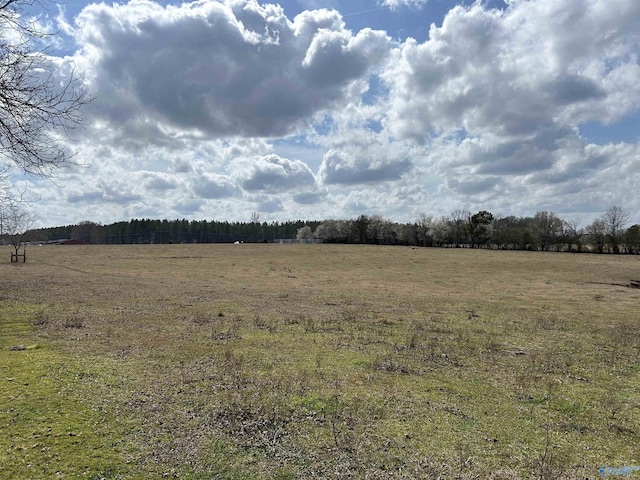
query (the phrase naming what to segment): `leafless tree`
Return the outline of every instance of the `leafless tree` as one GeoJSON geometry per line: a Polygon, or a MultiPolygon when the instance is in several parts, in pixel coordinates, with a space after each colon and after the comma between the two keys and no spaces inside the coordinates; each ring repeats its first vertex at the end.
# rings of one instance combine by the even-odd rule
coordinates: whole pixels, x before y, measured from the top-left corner
{"type": "Polygon", "coordinates": [[[261,219],[261,215],[260,212],[256,211],[253,211],[250,216],[250,223],[255,224],[260,224],[261,219]]]}
{"type": "Polygon", "coordinates": [[[434,240],[434,243],[438,246],[442,246],[453,242],[453,229],[452,222],[449,218],[445,216],[441,216],[433,221],[430,230],[432,236],[434,240]]]}
{"type": "Polygon", "coordinates": [[[7,237],[14,250],[12,256],[12,260],[18,258],[20,249],[23,245],[24,236],[33,226],[37,219],[32,213],[25,209],[23,205],[15,203],[11,203],[8,205],[3,205],[0,209],[0,237],[7,237]]]}
{"type": "Polygon", "coordinates": [[[418,240],[422,246],[426,246],[430,244],[432,240],[430,236],[430,231],[434,223],[434,219],[433,215],[429,215],[425,213],[421,213],[418,218],[416,222],[417,228],[417,232],[418,240]]]}
{"type": "Polygon", "coordinates": [[[452,234],[455,245],[458,247],[462,244],[467,243],[467,220],[470,216],[470,212],[466,210],[456,209],[451,214],[451,222],[452,234]]]}
{"type": "Polygon", "coordinates": [[[583,230],[580,226],[580,220],[578,219],[563,220],[563,226],[564,238],[567,244],[568,251],[573,251],[582,252],[582,240],[583,230]]]}
{"type": "Polygon", "coordinates": [[[72,156],[61,140],[69,138],[70,131],[82,125],[85,119],[82,113],[82,107],[91,100],[73,69],[65,75],[58,75],[54,63],[43,45],[49,34],[25,13],[25,9],[43,5],[44,0],[0,0],[0,162],[6,166],[17,167],[25,172],[46,176],[55,168],[70,161],[72,156]]]}
{"type": "Polygon", "coordinates": [[[395,238],[397,238],[397,234],[396,227],[393,222],[378,215],[373,215],[369,217],[369,221],[367,227],[367,238],[378,244],[387,244],[394,243],[395,238]]]}
{"type": "Polygon", "coordinates": [[[8,170],[6,166],[0,169],[0,245],[8,244],[7,239],[10,229],[7,228],[8,220],[15,215],[12,213],[22,208],[29,203],[24,197],[26,191],[13,189],[9,179],[8,170]]]}
{"type": "Polygon", "coordinates": [[[629,222],[629,216],[621,206],[612,206],[603,214],[602,219],[605,225],[607,238],[612,247],[614,253],[620,253],[620,244],[624,235],[626,226],[629,222]]]}
{"type": "Polygon", "coordinates": [[[607,228],[605,223],[603,219],[595,219],[593,223],[587,226],[585,230],[588,236],[589,240],[592,245],[596,247],[598,253],[603,253],[606,241],[606,236],[607,228]]]}
{"type": "Polygon", "coordinates": [[[552,211],[538,211],[532,219],[530,224],[531,232],[537,244],[541,250],[546,251],[555,243],[562,234],[563,224],[562,220],[552,211]]]}

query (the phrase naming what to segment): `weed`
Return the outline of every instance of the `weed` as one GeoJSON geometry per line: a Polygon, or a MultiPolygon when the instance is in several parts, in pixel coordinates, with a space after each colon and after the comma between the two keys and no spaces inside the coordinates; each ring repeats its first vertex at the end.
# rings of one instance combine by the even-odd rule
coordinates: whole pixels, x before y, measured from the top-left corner
{"type": "Polygon", "coordinates": [[[462,478],[464,471],[470,468],[473,464],[473,456],[471,452],[471,447],[469,443],[465,440],[457,443],[456,447],[458,466],[457,478],[462,478]]]}
{"type": "Polygon", "coordinates": [[[407,349],[413,350],[419,348],[424,335],[425,328],[423,324],[417,321],[413,321],[409,326],[408,330],[407,339],[405,343],[407,349]]]}
{"type": "Polygon", "coordinates": [[[545,315],[547,316],[537,318],[535,322],[535,330],[556,331],[561,329],[561,325],[556,316],[550,315],[545,315]]]}
{"type": "Polygon", "coordinates": [[[84,319],[78,316],[70,316],[65,319],[63,324],[64,328],[69,329],[80,329],[85,327],[85,323],[84,319]]]}
{"type": "Polygon", "coordinates": [[[254,317],[253,322],[254,327],[273,333],[277,331],[277,326],[276,322],[272,319],[266,319],[261,316],[256,314],[254,317]]]}
{"type": "Polygon", "coordinates": [[[191,318],[191,320],[195,325],[200,326],[205,326],[210,324],[214,321],[213,320],[210,313],[204,312],[196,312],[191,318]]]}
{"type": "Polygon", "coordinates": [[[319,331],[317,323],[314,318],[309,315],[305,314],[302,318],[302,323],[306,332],[311,333],[315,333],[319,331]]]}
{"type": "Polygon", "coordinates": [[[391,373],[404,374],[409,374],[413,371],[409,366],[390,355],[388,355],[377,359],[373,362],[371,366],[373,369],[391,373]]]}
{"type": "Polygon", "coordinates": [[[555,459],[552,442],[551,428],[551,424],[547,423],[545,427],[545,441],[543,449],[538,458],[536,464],[537,475],[540,480],[553,480],[558,478],[554,467],[555,459]]]}

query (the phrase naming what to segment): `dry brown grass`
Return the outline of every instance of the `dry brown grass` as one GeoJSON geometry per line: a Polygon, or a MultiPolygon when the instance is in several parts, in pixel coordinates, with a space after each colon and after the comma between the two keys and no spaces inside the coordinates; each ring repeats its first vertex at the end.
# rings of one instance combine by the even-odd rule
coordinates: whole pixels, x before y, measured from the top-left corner
{"type": "Polygon", "coordinates": [[[28,264],[4,265],[4,300],[34,306],[32,342],[43,342],[72,359],[75,399],[95,409],[109,413],[117,439],[112,449],[122,458],[103,478],[251,478],[594,478],[600,465],[640,465],[640,396],[640,354],[639,291],[623,286],[640,275],[640,261],[637,257],[360,246],[244,245],[31,247],[28,264]]]}

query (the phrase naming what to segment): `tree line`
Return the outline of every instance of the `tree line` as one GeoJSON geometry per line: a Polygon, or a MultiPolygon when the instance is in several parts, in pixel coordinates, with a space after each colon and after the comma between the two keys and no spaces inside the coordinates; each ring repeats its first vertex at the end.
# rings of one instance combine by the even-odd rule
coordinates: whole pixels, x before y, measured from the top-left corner
{"type": "Polygon", "coordinates": [[[587,226],[581,227],[578,220],[564,220],[552,211],[540,211],[531,217],[502,216],[483,210],[474,213],[464,210],[455,210],[450,215],[437,217],[422,213],[414,223],[396,223],[376,215],[370,216],[362,215],[354,220],[326,220],[314,229],[304,228],[298,232],[298,238],[316,238],[324,242],[347,243],[368,243],[398,245],[416,245],[428,247],[456,247],[551,251],[611,253],[640,253],[640,225],[628,226],[630,217],[621,206],[613,206],[587,226]]]}
{"type": "Polygon", "coordinates": [[[160,244],[183,243],[198,243],[269,242],[279,239],[288,239],[295,238],[299,229],[306,225],[316,228],[321,222],[310,222],[301,220],[282,222],[259,222],[259,215],[253,214],[251,222],[238,222],[197,220],[165,220],[137,219],[105,225],[85,220],[79,224],[31,230],[24,235],[24,241],[37,242],[50,242],[62,239],[71,239],[87,244],[160,244]]]}
{"type": "Polygon", "coordinates": [[[540,211],[530,217],[502,216],[483,210],[474,213],[464,210],[456,210],[447,216],[420,215],[414,222],[400,223],[375,215],[361,215],[354,219],[313,221],[261,222],[255,212],[249,222],[132,219],[107,225],[86,221],[75,225],[31,230],[25,235],[24,240],[43,242],[65,239],[73,239],[86,244],[135,244],[271,242],[288,239],[329,243],[349,243],[435,247],[491,248],[521,250],[612,253],[640,253],[640,225],[628,226],[630,217],[621,206],[613,206],[590,224],[582,228],[577,220],[564,220],[552,211],[540,211]]]}

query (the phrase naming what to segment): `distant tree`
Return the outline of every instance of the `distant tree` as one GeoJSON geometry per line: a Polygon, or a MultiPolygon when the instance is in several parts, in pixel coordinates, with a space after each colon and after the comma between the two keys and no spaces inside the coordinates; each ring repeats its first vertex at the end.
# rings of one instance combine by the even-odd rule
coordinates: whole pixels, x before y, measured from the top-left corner
{"type": "Polygon", "coordinates": [[[260,212],[256,211],[253,211],[250,216],[250,218],[249,222],[253,224],[260,224],[261,216],[260,212]]]}
{"type": "Polygon", "coordinates": [[[360,215],[357,219],[352,222],[352,227],[360,244],[361,243],[366,243],[368,239],[367,235],[368,231],[368,227],[370,219],[367,215],[360,215]]]}
{"type": "Polygon", "coordinates": [[[445,245],[449,245],[453,243],[453,233],[452,222],[447,216],[442,216],[437,219],[433,221],[430,231],[435,244],[441,247],[445,245]]]}
{"type": "Polygon", "coordinates": [[[296,235],[296,239],[299,240],[310,240],[314,238],[313,232],[311,228],[306,225],[300,228],[299,228],[296,235]]]}
{"type": "Polygon", "coordinates": [[[533,241],[530,229],[531,217],[500,216],[494,219],[492,223],[493,236],[492,241],[496,244],[505,249],[526,249],[530,248],[533,241]]]}
{"type": "Polygon", "coordinates": [[[552,245],[556,244],[559,238],[562,234],[563,222],[554,212],[548,211],[538,211],[530,222],[530,228],[534,241],[539,248],[544,251],[548,251],[552,245]]]}
{"type": "Polygon", "coordinates": [[[317,226],[313,233],[314,237],[319,239],[327,243],[331,243],[335,242],[338,235],[336,221],[334,220],[325,220],[324,222],[317,226]]]}
{"type": "Polygon", "coordinates": [[[264,230],[262,225],[260,222],[261,218],[261,214],[257,211],[253,211],[250,216],[251,234],[253,237],[254,241],[261,241],[264,237],[264,230]]]}
{"type": "Polygon", "coordinates": [[[397,230],[395,224],[389,220],[385,219],[379,215],[373,215],[369,218],[366,232],[367,238],[377,244],[394,244],[397,237],[397,230]]]}
{"type": "Polygon", "coordinates": [[[434,219],[432,215],[428,215],[424,213],[421,213],[418,218],[416,222],[417,230],[417,239],[420,244],[424,247],[429,246],[433,243],[433,239],[431,236],[431,230],[434,219]]]}
{"type": "Polygon", "coordinates": [[[71,239],[77,240],[85,244],[102,244],[105,240],[105,233],[102,225],[89,221],[84,221],[77,224],[71,231],[71,239]]]}
{"type": "Polygon", "coordinates": [[[21,205],[17,204],[12,204],[8,207],[0,209],[0,231],[3,237],[8,237],[10,243],[14,249],[14,253],[12,253],[12,261],[18,257],[20,248],[23,248],[23,241],[26,234],[33,226],[37,220],[35,216],[21,205]]]}
{"type": "MultiPolygon", "coordinates": [[[[404,224],[396,224],[397,234],[397,242],[404,245],[421,245],[422,243],[419,239],[418,227],[417,223],[408,223],[404,224]]],[[[429,235],[426,246],[432,246],[433,242],[429,235]]]]}
{"type": "Polygon", "coordinates": [[[334,220],[330,219],[323,222],[317,226],[313,237],[320,239],[324,242],[331,243],[347,243],[351,229],[351,225],[350,221],[340,220],[334,220]]]}
{"type": "Polygon", "coordinates": [[[604,253],[604,248],[606,244],[607,230],[606,224],[604,220],[600,218],[593,221],[590,225],[586,227],[585,231],[588,237],[589,241],[596,249],[600,253],[604,253]]]}
{"type": "Polygon", "coordinates": [[[470,212],[466,210],[462,210],[458,209],[451,213],[451,223],[450,223],[453,242],[458,247],[463,244],[468,243],[468,233],[467,222],[470,216],[470,212]]]}
{"type": "Polygon", "coordinates": [[[614,254],[620,253],[620,244],[622,241],[626,226],[629,222],[629,216],[621,206],[613,206],[605,212],[601,218],[605,225],[607,239],[611,246],[614,254]]]}
{"type": "Polygon", "coordinates": [[[627,247],[628,253],[639,254],[640,252],[640,225],[636,224],[631,227],[626,231],[624,240],[627,247]]]}
{"type": "Polygon", "coordinates": [[[378,233],[379,243],[386,245],[394,245],[398,243],[399,229],[398,224],[388,219],[383,219],[380,227],[378,233]]]}
{"type": "Polygon", "coordinates": [[[490,242],[499,247],[504,248],[502,239],[504,231],[504,216],[501,214],[494,214],[494,218],[491,227],[491,233],[490,242]]]}
{"type": "Polygon", "coordinates": [[[579,227],[580,221],[576,219],[572,219],[564,221],[563,228],[563,232],[564,240],[567,246],[567,250],[570,251],[582,252],[582,244],[583,230],[579,227]]]}
{"type": "Polygon", "coordinates": [[[491,227],[494,217],[490,212],[484,210],[472,215],[469,213],[467,224],[467,228],[472,246],[478,248],[490,240],[491,236],[491,227]]]}

